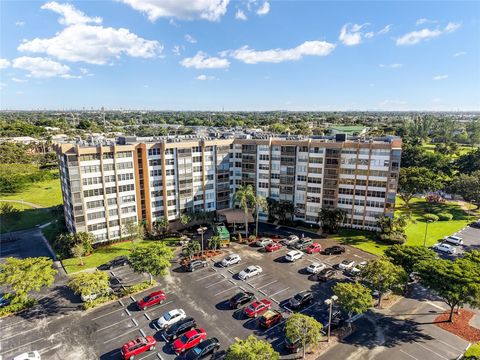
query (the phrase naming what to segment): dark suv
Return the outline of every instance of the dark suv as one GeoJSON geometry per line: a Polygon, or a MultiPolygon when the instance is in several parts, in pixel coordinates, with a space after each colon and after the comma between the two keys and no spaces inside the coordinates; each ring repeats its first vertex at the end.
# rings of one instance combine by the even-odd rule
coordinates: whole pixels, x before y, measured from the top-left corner
{"type": "Polygon", "coordinates": [[[332,269],[328,268],[330,269],[325,269],[316,274],[312,275],[313,276],[312,280],[315,280],[321,282],[325,282],[331,279],[336,273],[337,272],[333,269],[332,269]]]}
{"type": "Polygon", "coordinates": [[[345,248],[341,246],[333,246],[331,247],[327,247],[329,248],[324,249],[323,254],[326,255],[336,255],[341,254],[345,252],[345,248]]]}
{"type": "Polygon", "coordinates": [[[207,267],[208,265],[208,261],[204,259],[197,259],[199,260],[194,260],[187,264],[186,267],[186,271],[192,272],[199,268],[207,267]]]}
{"type": "Polygon", "coordinates": [[[125,256],[119,256],[106,263],[99,266],[98,267],[97,269],[100,270],[110,270],[114,268],[114,267],[125,266],[129,263],[128,258],[125,256]]]}
{"type": "Polygon", "coordinates": [[[304,291],[304,292],[297,293],[296,295],[289,300],[289,305],[294,309],[299,309],[303,307],[308,304],[311,304],[313,301],[313,296],[312,292],[308,291],[304,291]]]}
{"type": "Polygon", "coordinates": [[[255,298],[254,294],[250,292],[240,292],[235,295],[229,300],[229,304],[232,309],[236,309],[242,305],[243,305],[250,302],[255,298]]]}
{"type": "Polygon", "coordinates": [[[195,328],[196,328],[197,324],[194,318],[190,317],[186,317],[188,318],[183,319],[169,327],[163,334],[164,339],[167,341],[171,341],[175,339],[186,332],[195,328]]]}

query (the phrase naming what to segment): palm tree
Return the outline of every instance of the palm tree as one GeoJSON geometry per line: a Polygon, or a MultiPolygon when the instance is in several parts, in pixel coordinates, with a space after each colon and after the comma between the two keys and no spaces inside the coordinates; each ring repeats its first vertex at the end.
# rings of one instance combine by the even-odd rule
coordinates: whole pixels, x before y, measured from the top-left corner
{"type": "Polygon", "coordinates": [[[192,259],[194,255],[199,253],[201,248],[200,243],[196,241],[190,241],[184,246],[183,251],[185,255],[192,259]]]}
{"type": "Polygon", "coordinates": [[[248,211],[250,205],[255,203],[255,196],[254,191],[252,185],[248,185],[245,187],[240,185],[234,195],[233,200],[234,205],[238,205],[244,212],[245,226],[246,236],[248,239],[248,211]]]}
{"type": "Polygon", "coordinates": [[[220,244],[220,237],[218,236],[213,236],[209,239],[208,244],[209,248],[214,250],[215,251],[220,244]]]}
{"type": "Polygon", "coordinates": [[[259,216],[260,208],[263,212],[264,211],[268,209],[268,205],[267,201],[263,196],[259,195],[258,194],[255,198],[256,218],[256,227],[255,236],[258,236],[258,228],[259,216]]]}
{"type": "Polygon", "coordinates": [[[168,229],[169,223],[168,219],[161,217],[163,218],[159,218],[153,222],[153,226],[155,230],[158,234],[160,232],[164,232],[168,229]]]}

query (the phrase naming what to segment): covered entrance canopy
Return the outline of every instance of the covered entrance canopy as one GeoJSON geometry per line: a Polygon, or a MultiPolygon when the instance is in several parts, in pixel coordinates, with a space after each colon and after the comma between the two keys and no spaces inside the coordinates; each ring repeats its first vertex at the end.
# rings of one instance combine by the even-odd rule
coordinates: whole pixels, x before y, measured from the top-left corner
{"type": "MultiPolygon", "coordinates": [[[[222,210],[217,210],[217,215],[219,216],[219,220],[221,221],[225,221],[229,224],[241,224],[245,223],[245,214],[243,210],[241,209],[224,209],[222,210]]],[[[247,219],[248,223],[252,223],[255,221],[250,210],[247,215],[247,219]]]]}

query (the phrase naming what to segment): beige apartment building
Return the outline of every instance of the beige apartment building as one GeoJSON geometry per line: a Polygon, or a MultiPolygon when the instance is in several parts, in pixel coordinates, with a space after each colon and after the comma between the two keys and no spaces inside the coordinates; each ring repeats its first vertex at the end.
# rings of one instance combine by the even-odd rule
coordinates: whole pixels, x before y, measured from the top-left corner
{"type": "MultiPolygon", "coordinates": [[[[250,138],[246,136],[225,139],[182,137],[143,138],[121,137],[114,143],[93,145],[79,144],[57,144],[66,224],[69,232],[88,231],[94,234],[98,242],[117,240],[126,234],[125,223],[143,221],[150,230],[155,219],[166,218],[170,221],[178,220],[182,213],[193,211],[213,211],[229,208],[237,186],[251,184],[257,193],[265,197],[293,203],[295,210],[294,220],[318,223],[318,214],[321,208],[341,208],[348,214],[343,226],[376,231],[379,216],[393,216],[400,165],[402,139],[394,137],[376,138],[348,138],[341,134],[334,137],[278,137],[250,138]]],[[[268,215],[261,212],[263,220],[268,215]]]]}

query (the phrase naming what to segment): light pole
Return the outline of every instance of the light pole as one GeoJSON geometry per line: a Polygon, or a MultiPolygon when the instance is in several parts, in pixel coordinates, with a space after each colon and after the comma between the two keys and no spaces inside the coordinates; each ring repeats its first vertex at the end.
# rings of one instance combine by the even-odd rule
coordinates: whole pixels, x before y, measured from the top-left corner
{"type": "Polygon", "coordinates": [[[432,223],[432,220],[427,220],[426,222],[426,226],[423,245],[425,248],[426,244],[426,239],[428,230],[428,226],[431,221],[432,223]]]}
{"type": "Polygon", "coordinates": [[[199,227],[201,228],[197,229],[197,232],[201,234],[201,254],[203,257],[204,248],[204,244],[203,246],[204,241],[204,237],[203,236],[205,232],[207,229],[207,227],[199,227]]]}
{"type": "Polygon", "coordinates": [[[332,297],[324,301],[326,302],[323,302],[327,305],[329,305],[329,317],[327,335],[327,342],[331,341],[330,340],[330,332],[332,316],[333,304],[339,298],[335,295],[332,296],[332,297]]]}

